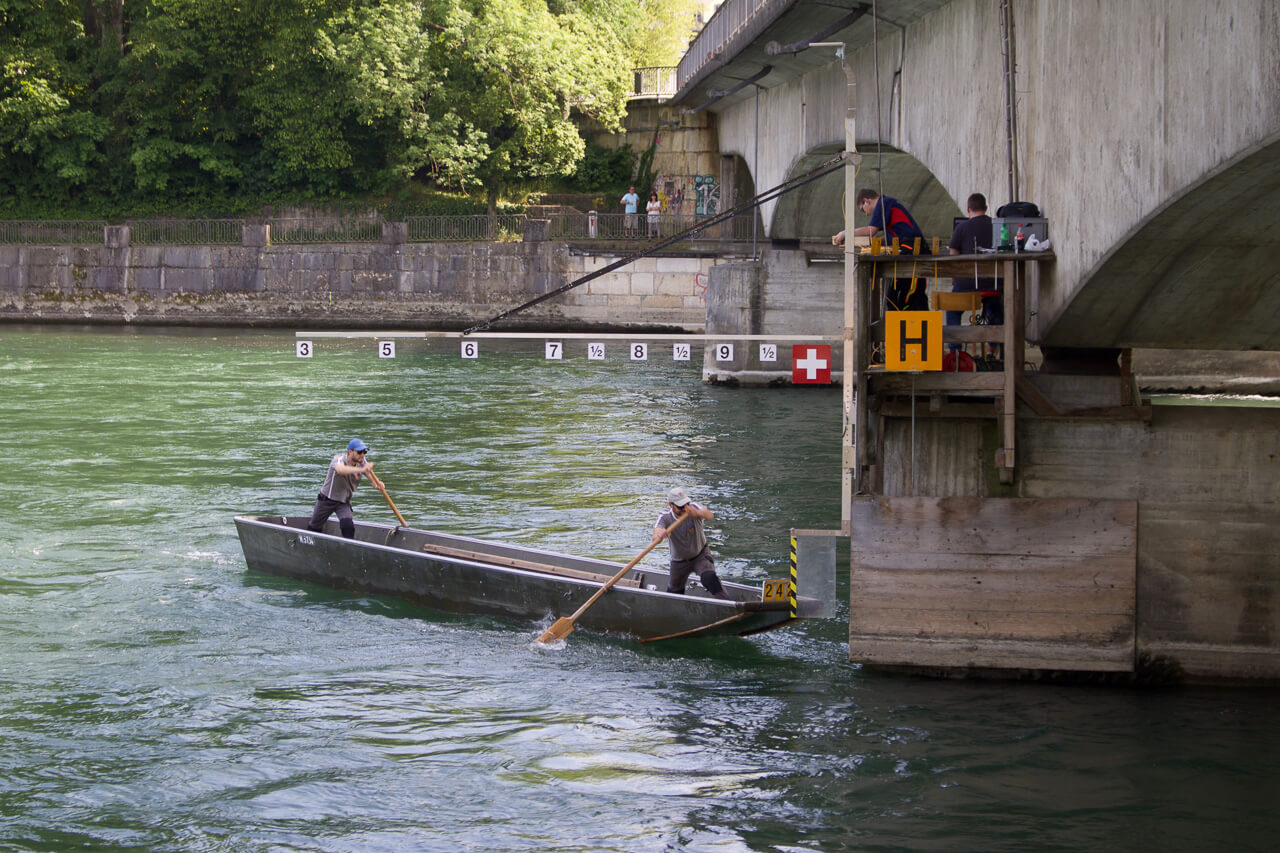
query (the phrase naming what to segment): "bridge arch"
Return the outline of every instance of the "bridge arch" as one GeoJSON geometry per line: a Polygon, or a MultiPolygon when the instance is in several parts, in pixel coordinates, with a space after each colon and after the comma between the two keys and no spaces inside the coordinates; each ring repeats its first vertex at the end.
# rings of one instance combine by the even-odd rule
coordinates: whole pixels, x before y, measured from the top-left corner
{"type": "Polygon", "coordinates": [[[1274,202],[1280,191],[1280,135],[1276,133],[1200,177],[1137,223],[1100,259],[1064,308],[1054,311],[1062,297],[1052,291],[1040,294],[1046,344],[1068,339],[1073,346],[1280,350],[1280,330],[1274,320],[1280,313],[1280,206],[1274,202]]]}
{"type": "MultiPolygon", "coordinates": [[[[856,185],[875,188],[899,200],[911,211],[927,237],[949,238],[955,217],[963,214],[959,205],[931,171],[912,155],[897,148],[873,145],[861,150],[863,158],[856,185]]],[[[842,170],[825,176],[779,198],[769,219],[768,233],[772,239],[779,241],[823,241],[844,228],[843,206],[844,178],[842,170]]],[[[788,179],[800,175],[831,159],[843,149],[840,145],[822,145],[814,148],[795,160],[788,171],[788,179]]],[[[858,224],[865,224],[865,218],[859,213],[858,224]]]]}

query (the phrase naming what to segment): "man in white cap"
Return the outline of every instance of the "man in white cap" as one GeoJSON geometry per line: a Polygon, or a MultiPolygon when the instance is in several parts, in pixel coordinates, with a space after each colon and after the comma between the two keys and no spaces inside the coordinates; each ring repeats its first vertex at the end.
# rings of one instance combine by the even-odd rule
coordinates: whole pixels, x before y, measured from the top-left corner
{"type": "Polygon", "coordinates": [[[373,465],[366,460],[368,449],[364,442],[354,437],[349,443],[346,451],[336,454],[330,462],[326,477],[319,494],[307,530],[321,533],[330,515],[337,513],[341,535],[345,538],[354,539],[355,529],[351,499],[362,475],[372,475],[373,465]]]}
{"type": "Polygon", "coordinates": [[[668,506],[659,516],[655,525],[652,541],[655,545],[669,536],[670,570],[668,592],[683,594],[689,575],[696,572],[701,580],[703,587],[716,598],[729,599],[714,568],[703,527],[703,521],[714,519],[714,513],[706,507],[692,501],[683,488],[676,486],[668,490],[667,497],[668,506]],[[668,535],[667,528],[686,515],[691,517],[668,535]]]}

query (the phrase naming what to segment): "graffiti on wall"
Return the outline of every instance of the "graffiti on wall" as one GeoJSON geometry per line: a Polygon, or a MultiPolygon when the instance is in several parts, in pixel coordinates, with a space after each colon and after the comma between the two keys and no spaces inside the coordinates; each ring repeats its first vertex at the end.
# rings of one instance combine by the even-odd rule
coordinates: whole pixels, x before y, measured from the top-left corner
{"type": "Polygon", "coordinates": [[[657,195],[663,213],[672,215],[687,214],[698,216],[712,216],[718,214],[721,209],[720,184],[717,175],[676,175],[664,174],[656,177],[652,189],[657,195]]]}

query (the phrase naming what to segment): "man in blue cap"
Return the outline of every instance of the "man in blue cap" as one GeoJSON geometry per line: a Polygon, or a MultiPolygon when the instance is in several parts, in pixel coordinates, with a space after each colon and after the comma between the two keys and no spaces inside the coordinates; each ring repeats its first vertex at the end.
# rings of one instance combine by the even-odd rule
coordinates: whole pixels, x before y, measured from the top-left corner
{"type": "Polygon", "coordinates": [[[355,532],[351,499],[363,475],[372,476],[373,466],[366,459],[368,449],[364,442],[354,437],[349,443],[345,452],[336,454],[331,461],[307,529],[314,532],[322,532],[326,521],[333,513],[337,514],[341,536],[353,540],[355,532]]]}

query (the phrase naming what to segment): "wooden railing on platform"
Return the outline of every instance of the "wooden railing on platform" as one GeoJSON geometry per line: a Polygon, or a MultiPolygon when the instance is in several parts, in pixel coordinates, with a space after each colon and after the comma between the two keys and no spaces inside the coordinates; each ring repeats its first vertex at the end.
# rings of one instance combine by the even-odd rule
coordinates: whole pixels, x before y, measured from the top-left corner
{"type": "Polygon", "coordinates": [[[1015,412],[1020,386],[1024,388],[1026,286],[1033,276],[1038,277],[1040,264],[1056,259],[1052,252],[963,255],[923,255],[877,254],[858,252],[855,293],[846,295],[846,374],[857,378],[846,421],[845,461],[853,473],[853,494],[864,494],[869,463],[868,437],[872,428],[868,420],[868,396],[960,396],[995,398],[996,406],[983,410],[998,418],[1001,444],[996,456],[1001,482],[1012,483],[1016,456],[1015,412]],[[999,281],[1005,321],[1001,326],[943,326],[943,344],[996,344],[1001,346],[1002,367],[999,371],[936,372],[888,371],[883,358],[872,359],[877,344],[883,356],[888,279],[907,277],[926,279],[959,278],[989,278],[999,281]]]}

